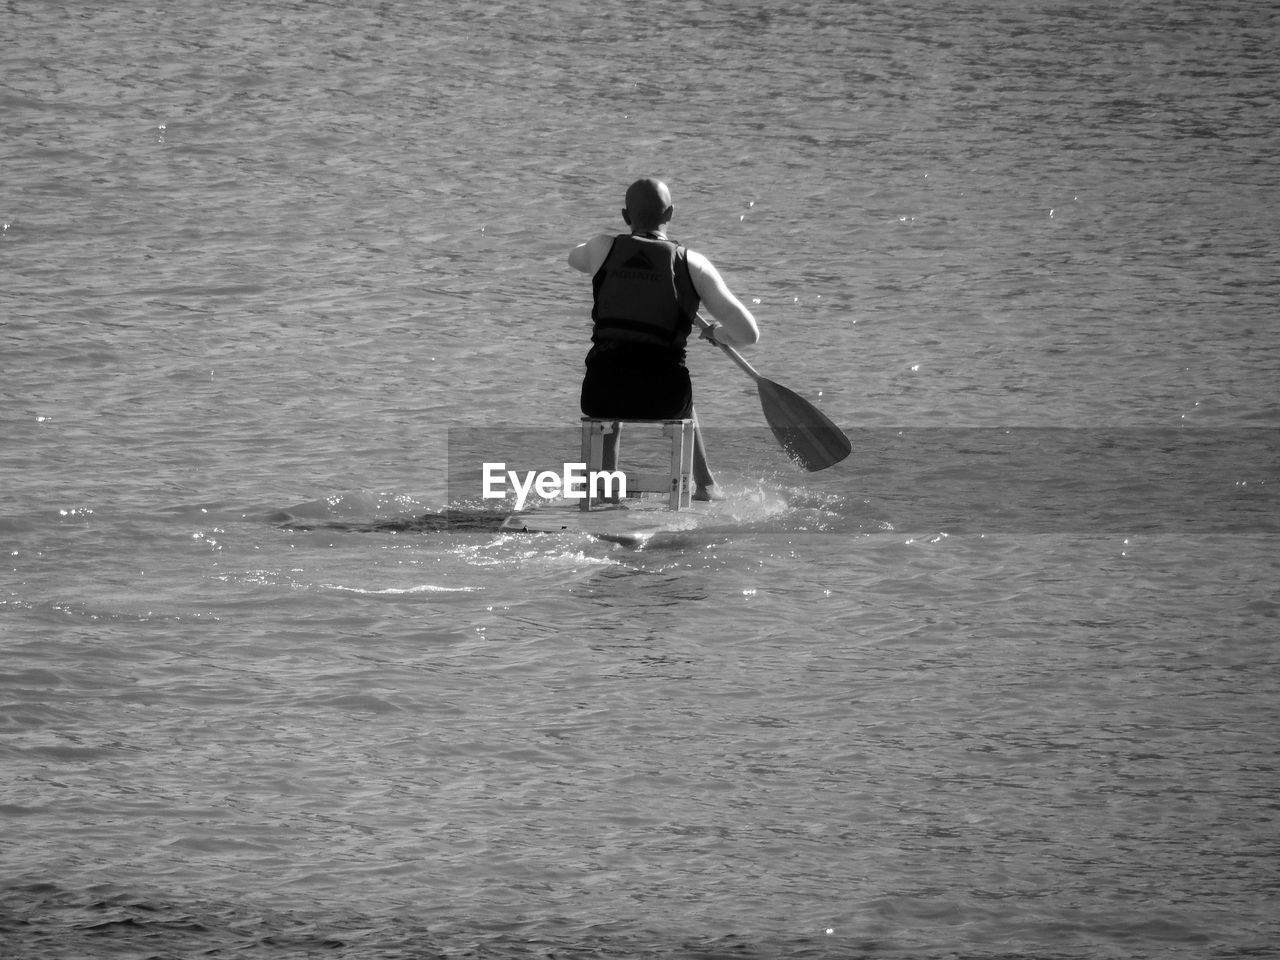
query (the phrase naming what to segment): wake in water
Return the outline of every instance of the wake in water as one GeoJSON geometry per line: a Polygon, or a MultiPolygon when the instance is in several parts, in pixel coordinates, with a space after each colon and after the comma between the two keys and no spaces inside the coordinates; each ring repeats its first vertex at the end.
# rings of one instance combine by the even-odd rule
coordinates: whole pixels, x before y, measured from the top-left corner
{"type": "Polygon", "coordinates": [[[294,532],[330,532],[394,534],[457,532],[496,532],[511,511],[493,507],[481,508],[474,504],[451,504],[434,510],[406,495],[354,491],[302,503],[266,514],[265,520],[283,530],[294,532]]]}
{"type": "Polygon", "coordinates": [[[480,511],[448,508],[440,512],[420,514],[415,516],[363,521],[337,520],[314,520],[299,518],[286,511],[274,514],[271,519],[279,528],[293,532],[308,532],[323,531],[384,534],[403,534],[453,532],[497,532],[507,517],[507,512],[480,511]]]}

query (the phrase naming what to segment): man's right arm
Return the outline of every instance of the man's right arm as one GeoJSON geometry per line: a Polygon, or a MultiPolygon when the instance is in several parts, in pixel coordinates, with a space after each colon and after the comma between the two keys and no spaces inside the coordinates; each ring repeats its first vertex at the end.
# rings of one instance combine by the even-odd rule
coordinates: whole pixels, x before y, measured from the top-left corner
{"type": "Polygon", "coordinates": [[[719,273],[706,257],[693,251],[688,251],[688,259],[691,278],[705,308],[719,324],[715,336],[717,341],[734,346],[744,346],[756,343],[759,339],[759,331],[755,318],[730,290],[719,273]]]}

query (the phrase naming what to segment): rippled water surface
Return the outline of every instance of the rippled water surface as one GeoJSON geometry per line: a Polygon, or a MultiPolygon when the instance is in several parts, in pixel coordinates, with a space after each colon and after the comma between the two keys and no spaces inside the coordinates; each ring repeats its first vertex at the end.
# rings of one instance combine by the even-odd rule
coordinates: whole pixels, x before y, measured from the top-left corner
{"type": "Polygon", "coordinates": [[[1277,803],[1280,577],[1280,265],[1271,213],[1280,203],[1280,18],[1266,3],[809,3],[69,4],[13,1],[1,13],[0,549],[0,942],[19,960],[124,956],[602,958],[1245,957],[1280,951],[1277,803]],[[728,501],[724,523],[634,549],[585,537],[501,533],[501,511],[450,482],[482,461],[572,452],[591,291],[564,256],[591,233],[614,229],[627,182],[662,175],[675,191],[674,235],[708,254],[758,316],[765,336],[749,358],[847,428],[855,453],[830,471],[803,474],[775,449],[752,384],[714,349],[690,348],[700,415],[728,501]]]}

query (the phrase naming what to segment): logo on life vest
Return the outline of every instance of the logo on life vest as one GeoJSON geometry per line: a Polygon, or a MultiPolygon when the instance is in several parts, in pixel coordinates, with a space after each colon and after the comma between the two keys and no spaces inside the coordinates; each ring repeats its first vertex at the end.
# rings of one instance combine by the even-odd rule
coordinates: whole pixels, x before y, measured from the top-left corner
{"type": "Polygon", "coordinates": [[[652,262],[642,250],[636,252],[621,265],[619,269],[644,270],[652,271],[656,269],[652,262]]]}
{"type": "Polygon", "coordinates": [[[656,282],[661,280],[661,275],[657,268],[643,251],[638,251],[610,272],[615,277],[628,280],[638,280],[650,282],[656,282]]]}

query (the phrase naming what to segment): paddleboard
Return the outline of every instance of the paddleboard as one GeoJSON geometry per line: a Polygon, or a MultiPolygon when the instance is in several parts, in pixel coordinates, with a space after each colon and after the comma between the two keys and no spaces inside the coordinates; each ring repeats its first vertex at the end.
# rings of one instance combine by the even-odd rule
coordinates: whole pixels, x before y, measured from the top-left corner
{"type": "Polygon", "coordinates": [[[580,510],[580,501],[565,499],[525,512],[510,515],[504,522],[501,529],[507,532],[551,534],[580,534],[633,547],[641,547],[659,538],[688,533],[710,525],[717,517],[714,503],[695,502],[687,509],[672,512],[665,504],[634,501],[618,504],[605,504],[588,511],[580,510]]]}

